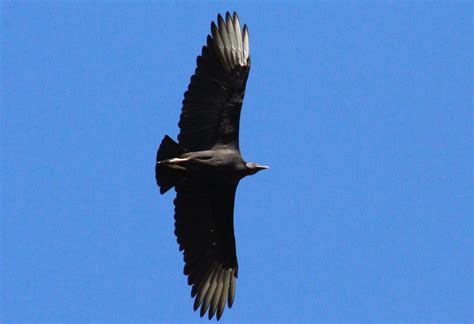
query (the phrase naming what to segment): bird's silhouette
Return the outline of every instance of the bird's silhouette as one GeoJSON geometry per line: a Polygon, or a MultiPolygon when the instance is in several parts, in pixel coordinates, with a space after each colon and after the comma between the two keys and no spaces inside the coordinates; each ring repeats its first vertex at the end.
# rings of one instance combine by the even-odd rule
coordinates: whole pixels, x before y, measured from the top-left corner
{"type": "Polygon", "coordinates": [[[236,189],[241,179],[269,167],[243,161],[239,147],[239,126],[240,114],[250,67],[249,34],[246,24],[241,30],[238,14],[234,12],[232,16],[227,12],[224,18],[218,14],[217,24],[211,23],[211,34],[197,59],[197,67],[185,94],[179,123],[180,131],[177,143],[166,135],[162,141],[158,150],[155,170],[157,183],[162,194],[174,187],[177,193],[175,201],[175,232],[180,249],[184,252],[184,274],[188,276],[188,284],[192,286],[191,295],[195,298],[194,309],[200,308],[201,317],[208,311],[209,320],[217,313],[217,319],[221,318],[226,304],[231,307],[234,300],[238,270],[234,232],[234,202],[236,189]]]}

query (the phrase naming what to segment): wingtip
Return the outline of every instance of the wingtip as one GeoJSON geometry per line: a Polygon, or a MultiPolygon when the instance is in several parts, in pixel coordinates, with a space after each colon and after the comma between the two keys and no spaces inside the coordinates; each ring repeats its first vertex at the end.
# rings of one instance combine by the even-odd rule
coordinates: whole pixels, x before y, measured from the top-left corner
{"type": "Polygon", "coordinates": [[[228,12],[230,11],[227,11],[225,17],[226,15],[226,20],[227,22],[230,21],[232,22],[232,17],[230,13],[228,12]]]}
{"type": "Polygon", "coordinates": [[[233,19],[234,23],[236,20],[239,24],[240,27],[240,19],[238,14],[235,10],[233,13],[233,19]]]}
{"type": "Polygon", "coordinates": [[[198,299],[196,298],[193,305],[193,310],[195,311],[199,308],[201,304],[199,302],[198,304],[198,299]]]}
{"type": "Polygon", "coordinates": [[[217,30],[217,26],[215,22],[213,21],[211,21],[211,32],[214,32],[212,31],[217,30]]]}
{"type": "MultiPolygon", "coordinates": [[[[228,29],[229,34],[231,34],[235,33],[233,31],[233,23],[231,15],[230,15],[228,11],[226,14],[226,20],[225,18],[226,25],[227,31],[228,29]]],[[[232,35],[230,35],[228,35],[230,36],[232,35]]]]}
{"type": "Polygon", "coordinates": [[[228,305],[229,309],[231,308],[234,302],[235,296],[236,283],[237,273],[237,269],[233,269],[230,278],[231,276],[230,280],[228,296],[228,305]]]}
{"type": "Polygon", "coordinates": [[[217,17],[217,20],[220,26],[221,21],[223,24],[224,20],[221,14],[219,13],[217,17]]]}
{"type": "Polygon", "coordinates": [[[206,314],[210,321],[214,317],[219,321],[223,315],[227,302],[230,308],[233,301],[233,295],[235,292],[235,268],[229,268],[227,269],[218,264],[214,264],[214,266],[208,271],[208,275],[206,280],[206,284],[200,283],[198,287],[193,287],[193,289],[197,288],[197,294],[193,306],[194,311],[196,311],[200,308],[199,314],[202,319],[206,314]],[[230,288],[233,286],[234,289],[230,288]]]}
{"type": "Polygon", "coordinates": [[[248,28],[246,24],[244,24],[243,29],[243,43],[244,59],[246,64],[250,63],[249,62],[250,53],[249,42],[249,32],[248,28]]]}

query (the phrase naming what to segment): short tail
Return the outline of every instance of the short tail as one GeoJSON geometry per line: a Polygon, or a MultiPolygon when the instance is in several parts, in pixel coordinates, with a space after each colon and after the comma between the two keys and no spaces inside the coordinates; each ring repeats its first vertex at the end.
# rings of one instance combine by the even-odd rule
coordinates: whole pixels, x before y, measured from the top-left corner
{"type": "Polygon", "coordinates": [[[155,170],[155,175],[157,183],[160,188],[160,193],[163,194],[176,185],[183,179],[184,175],[182,170],[172,169],[163,164],[157,162],[169,159],[179,157],[186,151],[180,147],[178,143],[177,143],[166,134],[161,143],[157,153],[156,163],[155,170]]]}

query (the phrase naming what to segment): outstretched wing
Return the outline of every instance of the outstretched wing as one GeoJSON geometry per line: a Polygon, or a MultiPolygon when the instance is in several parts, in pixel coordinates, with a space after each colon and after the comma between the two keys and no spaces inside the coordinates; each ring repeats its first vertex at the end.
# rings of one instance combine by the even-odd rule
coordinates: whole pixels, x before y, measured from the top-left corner
{"type": "Polygon", "coordinates": [[[250,66],[249,41],[249,33],[246,25],[241,29],[238,16],[235,11],[232,18],[227,11],[225,23],[221,15],[218,15],[218,28],[213,21],[211,27],[212,37],[208,34],[207,45],[202,48],[202,54],[197,59],[197,67],[186,92],[185,91],[182,111],[179,122],[180,132],[178,138],[180,145],[189,151],[207,150],[217,146],[228,145],[238,149],[240,113],[250,66]]]}
{"type": "Polygon", "coordinates": [[[177,195],[175,202],[175,233],[181,250],[184,250],[184,259],[185,263],[184,274],[188,276],[188,284],[192,286],[191,296],[195,298],[194,311],[201,306],[200,316],[204,316],[209,307],[209,319],[211,319],[217,311],[217,320],[222,316],[226,303],[231,307],[234,299],[237,274],[238,268],[234,235],[233,220],[234,201],[237,184],[207,184],[189,179],[176,186],[177,195]]]}

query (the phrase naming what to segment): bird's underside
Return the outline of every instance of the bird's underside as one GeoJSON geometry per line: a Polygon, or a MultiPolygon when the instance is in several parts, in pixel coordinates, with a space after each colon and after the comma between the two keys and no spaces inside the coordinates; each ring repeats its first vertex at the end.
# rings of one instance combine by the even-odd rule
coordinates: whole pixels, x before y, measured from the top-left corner
{"type": "Polygon", "coordinates": [[[248,31],[246,25],[241,29],[238,15],[234,12],[232,17],[228,12],[224,20],[219,14],[217,24],[211,22],[211,36],[207,36],[207,44],[202,49],[202,53],[197,59],[197,67],[185,94],[179,123],[180,131],[177,144],[166,135],[157,153],[156,178],[162,194],[174,186],[176,191],[175,208],[175,232],[180,249],[183,251],[185,264],[184,273],[188,278],[188,284],[192,286],[191,295],[195,298],[194,309],[200,308],[201,317],[207,312],[210,320],[217,312],[217,319],[221,318],[226,304],[231,307],[234,300],[238,267],[233,222],[235,192],[240,179],[265,168],[254,163],[245,163],[240,155],[239,142],[239,127],[240,113],[250,66],[249,41],[248,31]]]}

